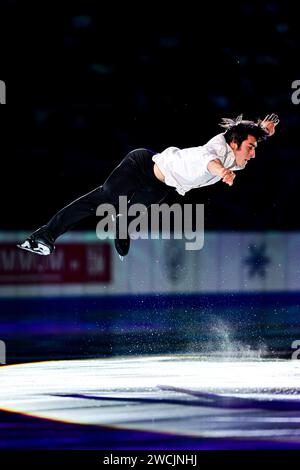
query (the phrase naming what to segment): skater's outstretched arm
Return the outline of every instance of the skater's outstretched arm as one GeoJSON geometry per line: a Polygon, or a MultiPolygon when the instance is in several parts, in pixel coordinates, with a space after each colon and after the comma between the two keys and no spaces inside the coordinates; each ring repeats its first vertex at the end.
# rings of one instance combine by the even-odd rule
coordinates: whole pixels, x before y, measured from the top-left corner
{"type": "Polygon", "coordinates": [[[209,172],[213,175],[215,175],[221,177],[223,182],[229,185],[230,186],[232,186],[234,178],[236,176],[234,172],[229,169],[226,169],[218,158],[215,159],[209,162],[207,167],[209,172]]]}

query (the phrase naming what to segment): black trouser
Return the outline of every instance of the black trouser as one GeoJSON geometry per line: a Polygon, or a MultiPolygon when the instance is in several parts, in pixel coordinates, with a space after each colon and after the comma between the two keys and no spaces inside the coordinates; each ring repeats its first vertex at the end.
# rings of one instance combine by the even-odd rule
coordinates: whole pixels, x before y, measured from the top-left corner
{"type": "Polygon", "coordinates": [[[156,178],[153,172],[154,163],[151,159],[155,152],[145,149],[138,149],[129,153],[113,171],[103,185],[77,199],[65,207],[55,214],[45,227],[50,236],[55,240],[81,220],[92,215],[96,215],[96,210],[99,205],[103,203],[109,203],[118,208],[119,196],[127,196],[130,204],[139,203],[144,204],[147,208],[152,204],[161,202],[167,195],[170,192],[171,188],[156,178]]]}

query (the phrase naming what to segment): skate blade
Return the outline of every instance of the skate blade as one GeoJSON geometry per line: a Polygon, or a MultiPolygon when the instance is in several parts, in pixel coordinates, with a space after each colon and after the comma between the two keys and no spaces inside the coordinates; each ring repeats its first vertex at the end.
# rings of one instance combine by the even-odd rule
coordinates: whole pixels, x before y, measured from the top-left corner
{"type": "Polygon", "coordinates": [[[37,254],[44,256],[46,256],[50,254],[50,252],[49,248],[44,245],[42,245],[38,243],[38,247],[35,249],[30,248],[30,247],[29,243],[28,245],[24,244],[27,243],[25,242],[22,244],[17,244],[16,246],[21,249],[32,253],[37,254]]]}

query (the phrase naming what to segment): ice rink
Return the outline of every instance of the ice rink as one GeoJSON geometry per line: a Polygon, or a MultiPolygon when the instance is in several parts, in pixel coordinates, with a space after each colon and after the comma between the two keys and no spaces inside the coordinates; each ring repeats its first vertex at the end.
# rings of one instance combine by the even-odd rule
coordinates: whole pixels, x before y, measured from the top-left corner
{"type": "Polygon", "coordinates": [[[300,445],[300,363],[296,360],[223,360],[194,355],[133,357],[40,362],[0,367],[0,410],[14,413],[16,417],[22,415],[59,422],[101,427],[107,429],[165,434],[172,436],[192,437],[198,439],[200,449],[209,440],[211,448],[220,448],[221,441],[244,444],[253,449],[263,442],[276,446],[300,445]]]}

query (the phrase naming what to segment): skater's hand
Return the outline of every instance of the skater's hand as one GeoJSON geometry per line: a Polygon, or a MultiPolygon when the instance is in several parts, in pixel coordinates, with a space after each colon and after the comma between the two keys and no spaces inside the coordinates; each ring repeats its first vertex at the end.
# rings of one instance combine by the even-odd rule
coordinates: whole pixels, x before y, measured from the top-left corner
{"type": "Polygon", "coordinates": [[[265,130],[268,132],[269,136],[271,136],[275,133],[275,129],[276,125],[280,122],[278,117],[276,114],[272,114],[266,116],[263,121],[260,122],[260,126],[265,130]]]}
{"type": "Polygon", "coordinates": [[[228,169],[224,168],[221,172],[220,175],[222,179],[222,181],[230,186],[234,185],[233,184],[234,178],[236,177],[235,173],[228,169]]]}

